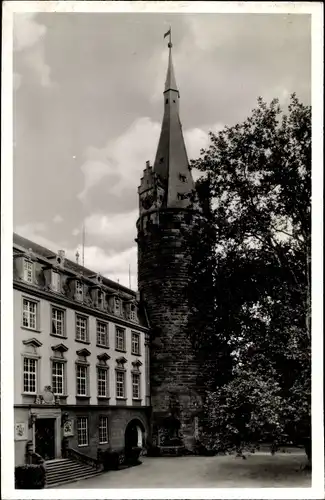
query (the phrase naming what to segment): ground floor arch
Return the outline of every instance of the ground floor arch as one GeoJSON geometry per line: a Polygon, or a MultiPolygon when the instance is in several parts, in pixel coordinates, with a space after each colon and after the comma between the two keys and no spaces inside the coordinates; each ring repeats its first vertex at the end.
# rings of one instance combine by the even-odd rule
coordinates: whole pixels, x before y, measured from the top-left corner
{"type": "Polygon", "coordinates": [[[125,433],[125,454],[126,456],[130,453],[133,448],[138,447],[143,448],[145,444],[145,429],[144,425],[140,419],[134,418],[126,424],[125,433]]]}

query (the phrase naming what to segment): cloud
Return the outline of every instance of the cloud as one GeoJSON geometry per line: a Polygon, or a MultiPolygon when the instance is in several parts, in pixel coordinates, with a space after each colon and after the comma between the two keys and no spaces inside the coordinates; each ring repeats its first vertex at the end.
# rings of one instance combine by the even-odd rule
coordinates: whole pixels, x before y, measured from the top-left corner
{"type": "Polygon", "coordinates": [[[160,124],[152,121],[146,117],[141,117],[134,122],[126,131],[125,133],[113,141],[109,141],[105,147],[101,149],[90,147],[86,152],[87,160],[81,167],[84,177],[84,185],[83,189],[78,196],[82,201],[85,201],[90,190],[94,188],[105,176],[108,193],[114,192],[115,195],[122,194],[124,189],[131,185],[139,183],[142,171],[145,167],[145,161],[153,157],[156,149],[160,130],[160,124]]]}
{"type": "Polygon", "coordinates": [[[59,214],[58,214],[54,216],[52,220],[55,224],[59,224],[59,223],[63,222],[63,219],[61,215],[59,214]]]}
{"type": "Polygon", "coordinates": [[[184,132],[184,138],[186,146],[188,156],[189,160],[198,158],[200,155],[201,149],[204,149],[208,147],[210,140],[208,135],[209,131],[217,132],[223,129],[224,125],[218,122],[217,124],[206,126],[204,128],[193,128],[188,130],[184,132]]]}
{"type": "Polygon", "coordinates": [[[109,278],[115,281],[119,280],[120,284],[129,287],[129,269],[131,269],[131,284],[133,289],[135,289],[137,284],[137,247],[134,246],[121,252],[110,255],[100,247],[96,246],[85,246],[85,266],[88,267],[96,272],[100,272],[104,276],[109,278]]]}
{"type": "MultiPolygon", "coordinates": [[[[50,74],[50,67],[45,60],[45,54],[43,40],[47,31],[46,26],[38,23],[35,19],[37,13],[15,13],[14,18],[13,38],[14,50],[15,51],[22,54],[23,61],[33,72],[37,77],[41,85],[41,86],[48,87],[52,85],[50,74]]],[[[17,75],[20,77],[18,87],[14,84],[14,88],[19,88],[21,81],[21,75],[17,75]]]]}
{"type": "Polygon", "coordinates": [[[13,35],[14,45],[14,49],[19,51],[24,50],[31,47],[37,43],[41,38],[43,38],[46,32],[46,27],[36,22],[35,19],[36,13],[15,13],[14,18],[14,28],[13,35]]]}
{"type": "Polygon", "coordinates": [[[40,84],[44,87],[48,87],[52,86],[53,82],[51,80],[50,75],[51,69],[50,71],[50,66],[45,63],[44,47],[40,45],[37,45],[27,52],[25,56],[25,60],[29,67],[33,69],[39,80],[40,84]]]}
{"type": "MultiPolygon", "coordinates": [[[[125,195],[131,187],[136,195],[135,186],[139,184],[146,161],[149,160],[153,164],[161,128],[161,124],[146,117],[142,117],[137,120],[118,138],[114,141],[109,141],[103,149],[91,147],[86,151],[87,161],[80,167],[85,179],[83,189],[78,195],[79,199],[85,202],[90,199],[91,193],[101,182],[105,177],[105,191],[117,198],[124,199],[125,209],[129,209],[125,195]]],[[[205,129],[195,128],[183,131],[189,159],[199,157],[201,148],[205,148],[209,143],[208,131],[222,128],[221,123],[211,126],[206,126],[205,129]]]]}
{"type": "Polygon", "coordinates": [[[26,234],[38,232],[45,232],[47,228],[45,224],[40,222],[34,222],[23,225],[17,225],[15,228],[15,232],[23,236],[27,237],[26,234]]]}
{"type": "Polygon", "coordinates": [[[138,211],[137,209],[130,212],[106,215],[107,214],[92,214],[86,218],[85,223],[86,239],[88,239],[104,242],[109,245],[108,250],[110,254],[115,248],[122,248],[126,245],[129,245],[130,241],[136,237],[136,221],[138,217],[138,211]]]}

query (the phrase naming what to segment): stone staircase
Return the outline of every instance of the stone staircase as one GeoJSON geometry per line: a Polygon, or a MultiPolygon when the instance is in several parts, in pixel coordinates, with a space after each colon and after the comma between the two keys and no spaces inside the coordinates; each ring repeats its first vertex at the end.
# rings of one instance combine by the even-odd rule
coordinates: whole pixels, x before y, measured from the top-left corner
{"type": "Polygon", "coordinates": [[[46,470],[46,488],[54,488],[59,485],[70,482],[77,481],[82,479],[86,479],[98,475],[103,471],[92,466],[73,459],[68,458],[66,459],[58,459],[50,460],[45,462],[46,470]]]}

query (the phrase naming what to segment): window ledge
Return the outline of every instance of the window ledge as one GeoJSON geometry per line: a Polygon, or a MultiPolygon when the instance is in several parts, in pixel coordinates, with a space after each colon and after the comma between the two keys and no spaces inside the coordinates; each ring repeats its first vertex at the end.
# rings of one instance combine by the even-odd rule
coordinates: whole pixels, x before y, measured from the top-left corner
{"type": "Polygon", "coordinates": [[[50,336],[56,337],[57,338],[66,339],[69,338],[65,335],[62,335],[51,333],[50,332],[50,336]]]}
{"type": "Polygon", "coordinates": [[[38,329],[35,329],[29,328],[25,326],[21,326],[21,329],[26,330],[32,332],[38,333],[42,333],[42,331],[38,329]]]}
{"type": "Polygon", "coordinates": [[[108,445],[108,441],[104,442],[99,442],[99,445],[108,445]]]}
{"type": "Polygon", "coordinates": [[[22,392],[21,395],[23,396],[36,397],[37,395],[37,393],[22,392]]]}
{"type": "Polygon", "coordinates": [[[89,444],[79,445],[78,443],[78,447],[81,448],[89,447],[89,444]]]}
{"type": "Polygon", "coordinates": [[[141,356],[141,355],[140,351],[139,353],[133,352],[131,352],[131,356],[132,355],[139,357],[141,356]]]}
{"type": "Polygon", "coordinates": [[[92,342],[80,340],[75,338],[75,341],[79,343],[90,345],[91,343],[92,342]]]}
{"type": "Polygon", "coordinates": [[[76,399],[90,399],[91,396],[89,395],[76,395],[76,399]]]}
{"type": "Polygon", "coordinates": [[[115,351],[122,352],[122,353],[126,353],[127,351],[123,349],[121,349],[115,348],[115,351]]]}
{"type": "Polygon", "coordinates": [[[132,401],[141,402],[142,400],[142,398],[132,398],[132,401]]]}
{"type": "Polygon", "coordinates": [[[117,397],[116,395],[116,400],[119,401],[125,401],[128,399],[125,397],[117,397]]]}
{"type": "Polygon", "coordinates": [[[110,346],[100,344],[96,344],[96,348],[97,347],[105,349],[110,349],[110,346]]]}
{"type": "Polygon", "coordinates": [[[97,399],[104,400],[110,400],[110,397],[108,396],[97,396],[97,399]]]}

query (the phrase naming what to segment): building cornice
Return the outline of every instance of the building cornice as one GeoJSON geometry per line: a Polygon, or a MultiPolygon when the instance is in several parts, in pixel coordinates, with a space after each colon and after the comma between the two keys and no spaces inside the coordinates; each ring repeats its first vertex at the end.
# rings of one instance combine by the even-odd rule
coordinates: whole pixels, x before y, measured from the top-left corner
{"type": "Polygon", "coordinates": [[[150,209],[142,213],[138,218],[136,224],[138,224],[141,219],[152,214],[157,213],[161,215],[165,213],[179,213],[179,212],[183,213],[185,212],[204,219],[208,219],[207,218],[202,212],[202,210],[194,208],[188,207],[181,208],[177,207],[162,207],[160,208],[156,208],[150,209]]]}
{"type": "Polygon", "coordinates": [[[75,302],[64,296],[54,293],[56,294],[50,292],[28,284],[21,281],[13,280],[13,288],[23,292],[62,306],[68,307],[76,311],[93,316],[96,318],[105,320],[135,330],[137,330],[148,333],[150,329],[144,326],[113,315],[104,311],[92,308],[87,305],[75,302]]]}
{"type": "MultiPolygon", "coordinates": [[[[27,404],[14,404],[14,408],[38,409],[40,408],[49,410],[50,409],[56,409],[56,410],[60,409],[63,411],[78,409],[86,410],[89,409],[93,410],[97,409],[101,411],[111,410],[130,409],[138,411],[139,410],[148,410],[153,407],[149,405],[133,406],[135,405],[116,405],[110,404],[110,405],[90,404],[81,405],[79,404],[66,404],[48,405],[50,404],[45,405],[33,404],[25,403],[27,404]]],[[[103,398],[106,399],[112,399],[110,398],[103,398]]]]}

